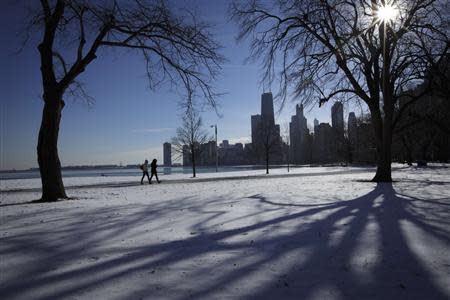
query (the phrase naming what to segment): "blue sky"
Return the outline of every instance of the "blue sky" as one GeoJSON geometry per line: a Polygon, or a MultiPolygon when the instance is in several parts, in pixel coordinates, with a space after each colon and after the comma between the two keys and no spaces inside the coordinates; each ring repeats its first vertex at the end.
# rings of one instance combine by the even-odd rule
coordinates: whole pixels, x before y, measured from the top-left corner
{"type": "MultiPolygon", "coordinates": [[[[162,144],[175,135],[175,130],[180,124],[180,113],[177,107],[178,94],[163,87],[153,91],[148,89],[143,62],[139,56],[128,52],[116,51],[101,54],[98,59],[91,64],[80,78],[89,94],[96,100],[92,107],[79,100],[66,101],[61,123],[59,143],[59,152],[62,165],[137,163],[146,158],[162,159],[162,144]]],[[[23,33],[22,28],[26,12],[23,7],[26,2],[7,1],[1,13],[1,32],[3,40],[1,51],[1,80],[2,84],[1,111],[1,169],[23,169],[37,166],[36,148],[43,104],[40,98],[42,92],[38,53],[36,48],[39,35],[26,46],[20,53],[16,54],[21,44],[23,33]]],[[[224,47],[222,53],[228,60],[216,85],[218,90],[227,94],[220,98],[221,119],[213,112],[206,112],[202,115],[206,129],[213,131],[209,128],[209,124],[218,124],[219,140],[228,139],[232,142],[240,141],[248,143],[250,135],[250,116],[260,112],[260,96],[263,90],[259,83],[261,71],[259,64],[245,64],[244,60],[249,56],[248,42],[235,42],[238,30],[234,23],[228,22],[227,9],[229,0],[176,1],[177,5],[193,8],[199,11],[201,17],[216,24],[214,31],[218,40],[224,47]]],[[[312,124],[314,116],[322,122],[329,122],[331,102],[320,109],[316,107],[307,110],[308,124],[312,124]]],[[[289,103],[277,119],[277,123],[286,124],[300,99],[290,99],[289,103]]]]}

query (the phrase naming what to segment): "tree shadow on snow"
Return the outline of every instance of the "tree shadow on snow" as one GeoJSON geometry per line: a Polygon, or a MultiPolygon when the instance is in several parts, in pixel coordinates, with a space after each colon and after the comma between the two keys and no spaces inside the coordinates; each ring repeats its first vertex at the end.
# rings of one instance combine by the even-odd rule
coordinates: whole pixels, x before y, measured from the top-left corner
{"type": "Polygon", "coordinates": [[[380,183],[370,192],[354,199],[313,205],[277,202],[258,194],[239,199],[228,199],[223,197],[199,203],[188,197],[156,204],[101,208],[88,213],[70,215],[73,222],[50,231],[35,229],[30,232],[4,239],[0,248],[0,255],[6,257],[22,252],[37,257],[1,283],[0,293],[6,300],[33,294],[33,299],[58,299],[90,292],[111,282],[135,278],[140,282],[122,297],[128,299],[147,298],[194,299],[211,299],[228,291],[247,299],[311,299],[315,298],[340,299],[448,299],[449,295],[433,275],[431,268],[449,268],[441,265],[430,265],[422,257],[423,245],[412,244],[411,234],[424,235],[423,241],[435,241],[448,250],[450,246],[448,223],[443,228],[442,223],[448,215],[448,197],[437,201],[420,199],[396,193],[391,183],[380,183]],[[142,246],[130,246],[123,244],[123,240],[144,239],[174,222],[170,215],[175,211],[188,211],[200,217],[189,229],[191,235],[176,239],[165,239],[142,246]],[[220,256],[218,260],[193,267],[186,276],[179,275],[179,280],[167,279],[172,285],[168,286],[164,279],[157,280],[153,277],[140,279],[138,275],[165,272],[170,269],[179,272],[177,265],[201,261],[201,257],[212,254],[220,256]],[[257,206],[258,210],[236,217],[228,222],[238,222],[239,226],[221,227],[231,206],[241,200],[257,206]],[[113,246],[101,247],[104,241],[112,242],[113,246]],[[428,213],[421,214],[423,204],[428,213]],[[46,242],[39,238],[47,235],[46,242]],[[275,211],[279,214],[270,218],[275,211]],[[166,220],[161,223],[154,220],[166,220]]]}

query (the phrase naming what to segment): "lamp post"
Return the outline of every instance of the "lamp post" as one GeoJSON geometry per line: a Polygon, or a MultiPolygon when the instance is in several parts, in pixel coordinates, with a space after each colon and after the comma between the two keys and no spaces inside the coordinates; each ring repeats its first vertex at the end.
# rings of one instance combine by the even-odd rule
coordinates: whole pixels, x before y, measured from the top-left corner
{"type": "Polygon", "coordinates": [[[216,172],[218,172],[218,152],[217,135],[217,124],[209,126],[212,128],[214,127],[215,129],[215,138],[216,146],[215,144],[216,160],[216,172]]]}

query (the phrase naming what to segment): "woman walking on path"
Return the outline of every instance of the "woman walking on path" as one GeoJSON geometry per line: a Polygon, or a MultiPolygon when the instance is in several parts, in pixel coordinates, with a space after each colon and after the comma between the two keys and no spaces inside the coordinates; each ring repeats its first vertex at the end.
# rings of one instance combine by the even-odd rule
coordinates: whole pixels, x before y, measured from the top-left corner
{"type": "MultiPolygon", "coordinates": [[[[151,184],[151,180],[153,177],[153,175],[155,175],[157,182],[160,183],[159,178],[158,180],[157,169],[157,160],[155,159],[154,158],[151,164],[151,175],[149,181],[150,185],[151,184]]],[[[147,174],[148,176],[148,173],[147,174]]]]}
{"type": "Polygon", "coordinates": [[[151,179],[149,178],[148,167],[148,160],[145,160],[144,165],[143,163],[140,167],[143,172],[143,174],[141,180],[141,184],[143,184],[143,180],[145,176],[146,175],[148,179],[150,184],[151,184],[151,179]]]}

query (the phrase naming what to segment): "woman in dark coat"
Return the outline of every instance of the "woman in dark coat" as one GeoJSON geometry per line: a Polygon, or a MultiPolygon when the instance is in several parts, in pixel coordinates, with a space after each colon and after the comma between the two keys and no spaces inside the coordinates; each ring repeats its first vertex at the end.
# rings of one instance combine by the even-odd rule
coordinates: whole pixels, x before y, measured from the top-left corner
{"type": "Polygon", "coordinates": [[[151,180],[153,177],[153,175],[155,175],[157,182],[160,183],[159,178],[158,180],[157,169],[157,161],[158,160],[154,159],[153,160],[150,166],[151,166],[151,170],[150,183],[151,185],[151,180]]]}

